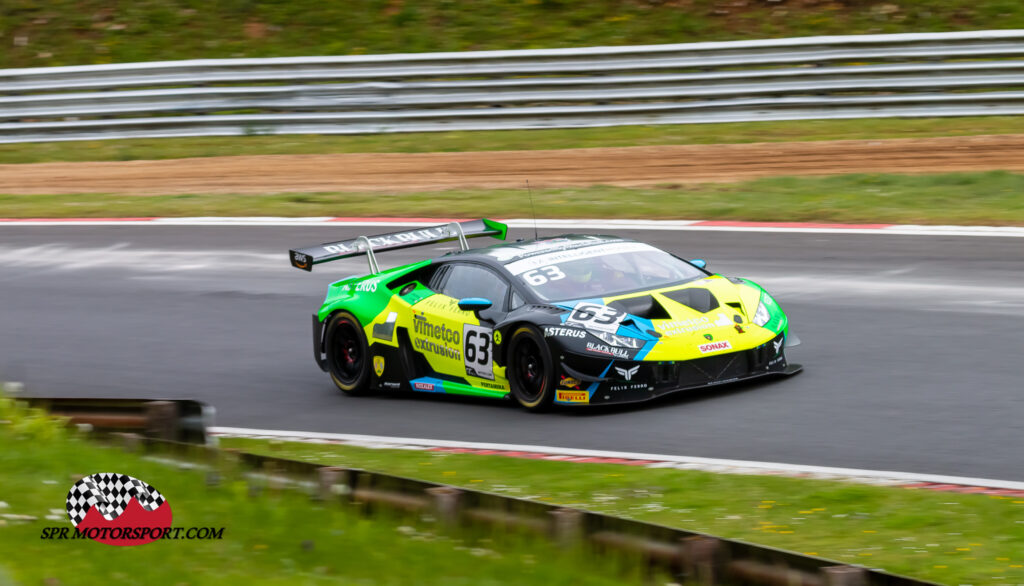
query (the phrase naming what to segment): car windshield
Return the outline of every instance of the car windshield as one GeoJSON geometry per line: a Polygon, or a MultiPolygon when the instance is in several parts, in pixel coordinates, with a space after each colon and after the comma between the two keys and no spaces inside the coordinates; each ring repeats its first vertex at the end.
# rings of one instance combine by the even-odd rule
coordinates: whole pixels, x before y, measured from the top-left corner
{"type": "Polygon", "coordinates": [[[707,276],[703,272],[690,264],[650,245],[634,242],[609,242],[586,247],[540,254],[505,264],[506,269],[544,300],[553,301],[594,297],[607,297],[635,290],[658,288],[707,276]]]}

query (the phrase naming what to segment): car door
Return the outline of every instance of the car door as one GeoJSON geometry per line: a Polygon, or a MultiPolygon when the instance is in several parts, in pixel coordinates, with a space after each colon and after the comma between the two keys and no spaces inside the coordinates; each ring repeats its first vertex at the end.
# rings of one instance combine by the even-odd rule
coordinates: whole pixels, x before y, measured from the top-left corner
{"type": "Polygon", "coordinates": [[[437,293],[413,306],[413,327],[410,335],[414,349],[422,354],[435,372],[464,380],[473,385],[497,390],[495,384],[505,388],[503,368],[496,372],[493,360],[493,324],[506,314],[510,287],[508,281],[503,276],[482,264],[454,262],[438,275],[438,279],[430,285],[437,293]],[[489,299],[493,307],[479,312],[480,319],[471,311],[464,311],[458,308],[458,299],[477,297],[489,299]]]}

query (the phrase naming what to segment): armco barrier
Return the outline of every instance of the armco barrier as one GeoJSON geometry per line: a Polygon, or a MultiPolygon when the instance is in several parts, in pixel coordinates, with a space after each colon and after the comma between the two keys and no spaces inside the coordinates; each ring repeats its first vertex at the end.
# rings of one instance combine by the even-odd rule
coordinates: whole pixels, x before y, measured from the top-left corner
{"type": "Polygon", "coordinates": [[[211,483],[220,478],[215,468],[229,462],[249,470],[250,494],[258,494],[269,487],[303,487],[317,500],[358,507],[369,515],[377,511],[403,511],[431,518],[444,530],[456,531],[461,527],[486,526],[504,530],[532,533],[561,547],[587,547],[597,551],[614,551],[626,554],[636,563],[668,571],[686,583],[704,586],[745,584],[771,586],[935,586],[927,582],[811,556],[613,516],[363,470],[323,466],[312,463],[198,445],[144,438],[130,433],[121,435],[126,449],[170,452],[210,466],[211,483]]]}
{"type": "Polygon", "coordinates": [[[54,415],[66,418],[70,424],[87,424],[98,433],[123,432],[134,432],[145,438],[203,444],[207,442],[206,428],[213,425],[213,407],[194,400],[151,400],[147,399],[16,397],[32,407],[44,409],[54,415]]]}
{"type": "Polygon", "coordinates": [[[1024,114],[1024,30],[817,37],[730,42],[540,50],[181,61],[0,70],[0,142],[149,137],[261,134],[342,134],[458,130],[554,128],[764,120],[1024,114]]]}

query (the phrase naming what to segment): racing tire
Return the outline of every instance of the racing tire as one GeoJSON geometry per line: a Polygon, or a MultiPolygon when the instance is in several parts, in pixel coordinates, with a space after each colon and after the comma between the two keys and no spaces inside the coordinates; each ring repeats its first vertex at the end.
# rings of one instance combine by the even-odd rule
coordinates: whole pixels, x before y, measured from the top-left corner
{"type": "Polygon", "coordinates": [[[556,387],[554,362],[549,348],[540,332],[536,327],[525,325],[516,329],[511,337],[509,348],[507,373],[512,394],[518,403],[528,410],[536,412],[544,411],[550,408],[553,402],[556,387]]]}
{"type": "Polygon", "coordinates": [[[362,327],[359,322],[352,314],[343,311],[332,315],[327,326],[325,336],[325,352],[328,371],[333,382],[344,393],[355,396],[366,394],[369,390],[370,356],[367,341],[362,327]]]}

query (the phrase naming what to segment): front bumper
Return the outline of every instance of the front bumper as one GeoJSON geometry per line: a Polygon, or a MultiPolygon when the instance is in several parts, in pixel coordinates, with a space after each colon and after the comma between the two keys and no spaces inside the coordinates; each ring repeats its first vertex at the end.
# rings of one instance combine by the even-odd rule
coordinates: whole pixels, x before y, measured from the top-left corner
{"type": "Polygon", "coordinates": [[[618,404],[644,401],[675,392],[697,389],[767,376],[791,375],[801,371],[800,365],[789,365],[785,355],[785,334],[781,334],[772,340],[755,348],[684,361],[639,361],[603,359],[588,355],[566,353],[561,361],[560,383],[555,402],[561,404],[618,404]]]}

